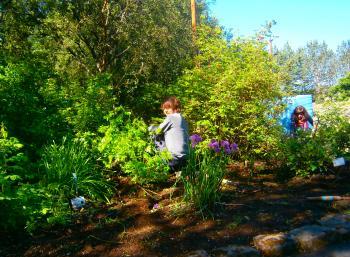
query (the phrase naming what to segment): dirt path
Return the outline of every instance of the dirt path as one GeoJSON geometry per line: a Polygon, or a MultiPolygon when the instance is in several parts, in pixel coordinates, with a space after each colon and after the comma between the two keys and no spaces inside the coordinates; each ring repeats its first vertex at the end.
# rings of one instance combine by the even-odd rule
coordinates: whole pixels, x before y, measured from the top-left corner
{"type": "Polygon", "coordinates": [[[334,245],[325,249],[324,250],[309,254],[305,254],[290,256],[291,257],[349,257],[350,255],[350,243],[344,243],[340,244],[334,245]]]}
{"type": "MultiPolygon", "coordinates": [[[[185,207],[175,193],[171,199],[164,197],[157,200],[150,198],[143,189],[123,186],[122,190],[109,207],[90,208],[73,218],[73,224],[68,228],[49,231],[33,237],[20,236],[16,238],[12,236],[1,235],[1,245],[0,256],[24,256],[28,257],[41,256],[172,256],[181,256],[188,251],[203,249],[209,252],[215,248],[231,244],[250,245],[253,237],[259,234],[270,233],[290,230],[303,225],[315,223],[319,218],[329,213],[337,213],[350,209],[350,201],[327,202],[306,200],[306,196],[333,195],[343,195],[348,193],[350,188],[349,178],[338,179],[334,176],[322,177],[314,177],[310,179],[295,179],[287,183],[277,183],[271,174],[261,174],[252,178],[245,176],[239,176],[235,173],[230,173],[223,188],[224,193],[221,204],[218,204],[212,218],[203,219],[192,210],[185,207]]],[[[164,192],[164,188],[151,188],[152,192],[160,195],[164,192]]]]}

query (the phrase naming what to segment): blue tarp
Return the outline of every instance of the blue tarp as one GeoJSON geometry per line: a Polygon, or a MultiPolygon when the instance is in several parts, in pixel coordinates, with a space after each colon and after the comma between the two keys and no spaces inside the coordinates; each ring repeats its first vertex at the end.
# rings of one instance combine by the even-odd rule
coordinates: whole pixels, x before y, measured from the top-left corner
{"type": "MultiPolygon", "coordinates": [[[[286,132],[290,133],[291,131],[291,116],[295,108],[300,105],[304,106],[304,107],[312,118],[313,118],[313,110],[312,95],[299,95],[291,97],[286,97],[283,99],[287,106],[284,113],[282,115],[280,120],[283,127],[285,128],[286,132]]],[[[309,124],[309,127],[312,128],[312,124],[309,124]]]]}

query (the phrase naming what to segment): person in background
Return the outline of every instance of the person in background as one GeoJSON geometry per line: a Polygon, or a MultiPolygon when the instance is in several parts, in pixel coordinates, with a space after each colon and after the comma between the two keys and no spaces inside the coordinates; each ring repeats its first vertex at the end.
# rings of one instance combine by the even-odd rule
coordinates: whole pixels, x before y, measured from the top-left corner
{"type": "Polygon", "coordinates": [[[309,129],[309,125],[310,123],[313,127],[313,120],[311,116],[310,116],[305,108],[306,107],[304,107],[300,105],[295,108],[292,114],[291,119],[292,130],[293,132],[297,130],[298,129],[306,130],[309,129]]]}
{"type": "Polygon", "coordinates": [[[172,158],[169,162],[169,166],[171,170],[171,173],[174,173],[182,168],[186,164],[187,160],[188,153],[189,147],[189,137],[188,126],[187,122],[181,114],[181,110],[180,101],[175,97],[173,96],[168,98],[162,103],[161,108],[166,117],[156,130],[157,135],[164,135],[165,147],[171,154],[172,158]]]}

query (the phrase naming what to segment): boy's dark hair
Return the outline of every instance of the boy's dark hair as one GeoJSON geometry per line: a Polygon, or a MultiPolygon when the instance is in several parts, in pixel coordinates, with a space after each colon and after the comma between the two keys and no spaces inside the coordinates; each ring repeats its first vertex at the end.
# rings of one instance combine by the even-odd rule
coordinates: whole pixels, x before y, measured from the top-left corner
{"type": "Polygon", "coordinates": [[[174,96],[170,96],[172,97],[169,97],[162,103],[161,108],[162,110],[167,109],[171,109],[176,112],[180,112],[181,110],[181,106],[180,101],[174,96]]]}

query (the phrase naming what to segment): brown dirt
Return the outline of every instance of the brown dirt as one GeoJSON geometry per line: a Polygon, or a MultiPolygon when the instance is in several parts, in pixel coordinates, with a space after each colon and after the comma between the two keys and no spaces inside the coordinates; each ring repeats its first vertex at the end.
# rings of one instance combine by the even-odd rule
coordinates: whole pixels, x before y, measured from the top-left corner
{"type": "Polygon", "coordinates": [[[350,188],[349,177],[329,176],[315,176],[309,179],[297,178],[285,183],[277,182],[272,174],[260,172],[253,175],[238,167],[233,167],[226,178],[231,182],[224,185],[222,201],[217,206],[212,216],[205,219],[181,202],[181,189],[169,194],[175,179],[170,180],[167,184],[151,188],[143,188],[131,185],[127,179],[121,177],[118,185],[119,191],[109,206],[91,206],[80,212],[72,215],[72,223],[69,227],[43,232],[34,236],[18,235],[0,235],[0,257],[21,256],[30,257],[49,256],[53,257],[66,256],[181,256],[190,251],[202,249],[210,251],[214,248],[231,244],[250,245],[253,237],[260,234],[286,231],[307,224],[313,224],[321,217],[329,213],[337,213],[350,209],[350,201],[341,201],[331,202],[306,200],[307,196],[332,195],[344,195],[348,193],[350,188]],[[159,208],[153,210],[154,204],[159,204],[159,208]]]}

